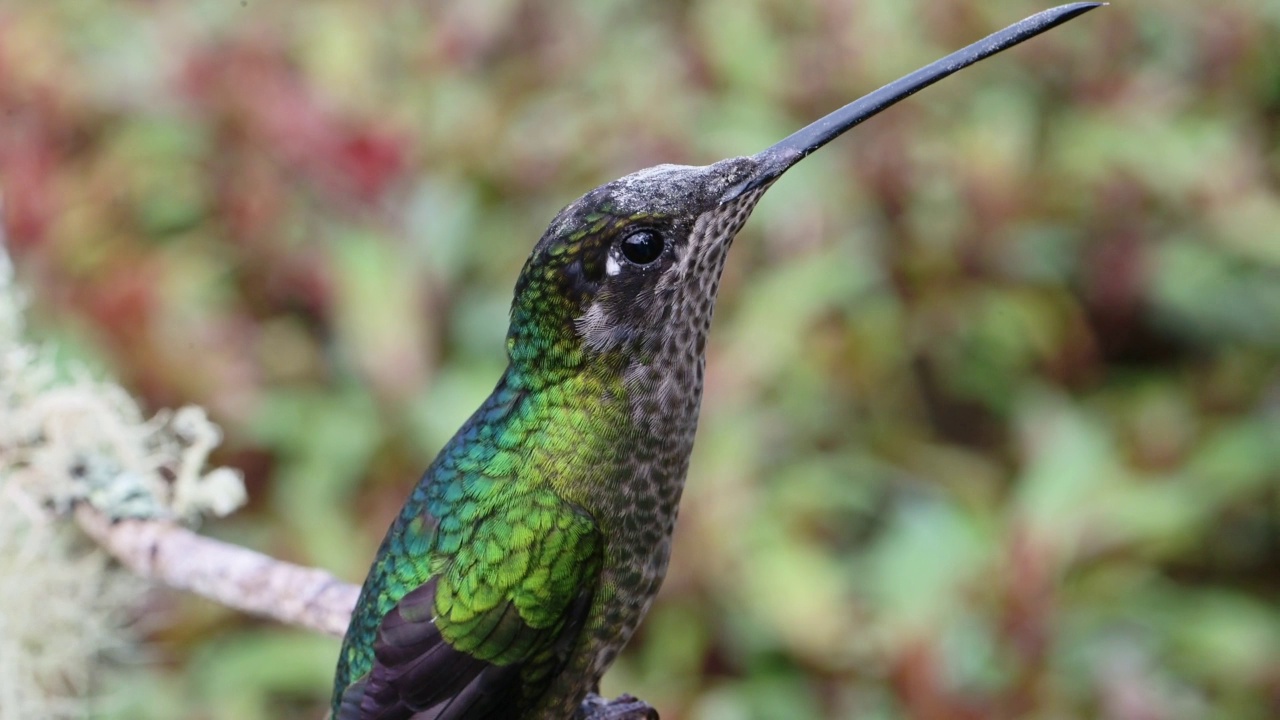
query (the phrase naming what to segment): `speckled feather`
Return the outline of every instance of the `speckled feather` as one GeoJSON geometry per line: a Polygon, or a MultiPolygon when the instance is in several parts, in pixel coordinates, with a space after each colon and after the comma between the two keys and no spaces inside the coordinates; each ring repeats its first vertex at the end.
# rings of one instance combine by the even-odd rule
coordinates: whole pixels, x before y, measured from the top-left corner
{"type": "Polygon", "coordinates": [[[494,391],[436,458],[389,530],[365,583],[341,652],[332,706],[336,720],[481,718],[568,719],[613,660],[642,619],[664,576],[696,425],[702,385],[705,340],[727,248],[764,188],[722,204],[718,198],[753,170],[751,159],[739,158],[702,168],[660,165],[589,192],[561,212],[533,251],[517,283],[507,346],[509,366],[494,391]],[[648,267],[631,267],[618,254],[618,241],[638,227],[658,232],[667,240],[662,258],[648,267]]]}

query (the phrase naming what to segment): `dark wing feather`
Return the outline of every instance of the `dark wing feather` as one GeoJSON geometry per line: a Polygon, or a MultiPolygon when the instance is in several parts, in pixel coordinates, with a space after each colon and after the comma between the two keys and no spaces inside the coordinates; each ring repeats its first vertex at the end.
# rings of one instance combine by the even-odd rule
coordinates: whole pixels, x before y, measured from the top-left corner
{"type": "MultiPolygon", "coordinates": [[[[375,647],[375,663],[372,670],[360,683],[359,713],[352,715],[353,720],[452,720],[456,718],[488,717],[479,714],[485,699],[509,696],[514,690],[518,698],[519,665],[501,667],[452,648],[443,638],[431,615],[414,612],[417,607],[432,607],[437,577],[406,595],[386,616],[380,626],[375,647]]],[[[492,715],[495,720],[504,716],[492,715]]]]}
{"type": "MultiPolygon", "coordinates": [[[[502,601],[471,616],[438,617],[437,594],[450,577],[445,571],[405,595],[382,619],[375,639],[373,668],[345,690],[335,720],[516,720],[529,703],[537,699],[569,659],[569,653],[586,622],[598,582],[602,548],[592,522],[589,531],[580,525],[591,521],[581,516],[567,518],[537,545],[547,555],[534,559],[560,571],[554,582],[522,586],[513,583],[502,601]],[[518,589],[525,601],[531,592],[541,600],[536,610],[543,612],[541,626],[535,627],[522,615],[514,596],[518,589]],[[457,650],[444,635],[465,639],[468,651],[457,650]],[[555,621],[545,622],[548,613],[555,621]]],[[[488,568],[472,565],[467,573],[485,572],[488,568]]]]}

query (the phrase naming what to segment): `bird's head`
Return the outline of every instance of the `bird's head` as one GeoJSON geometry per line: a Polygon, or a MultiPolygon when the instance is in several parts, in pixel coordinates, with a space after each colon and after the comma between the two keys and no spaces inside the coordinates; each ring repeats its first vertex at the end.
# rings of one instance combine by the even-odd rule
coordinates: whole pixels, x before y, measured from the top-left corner
{"type": "Polygon", "coordinates": [[[563,366],[621,353],[642,363],[673,342],[701,351],[728,248],[765,188],[742,192],[743,185],[760,176],[763,165],[758,157],[742,157],[702,167],[663,165],[643,170],[596,188],[562,210],[534,249],[517,284],[510,345],[513,361],[563,366]]]}
{"type": "Polygon", "coordinates": [[[588,192],[561,211],[531,253],[516,286],[508,348],[513,366],[537,371],[549,378],[584,366],[645,367],[656,359],[691,368],[700,364],[720,278],[730,244],[767,188],[800,160],[864,120],[947,75],[1097,7],[1100,3],[1073,3],[1038,14],[937,61],[834,112],[755,155],[728,159],[703,167],[662,165],[633,173],[588,192]]]}

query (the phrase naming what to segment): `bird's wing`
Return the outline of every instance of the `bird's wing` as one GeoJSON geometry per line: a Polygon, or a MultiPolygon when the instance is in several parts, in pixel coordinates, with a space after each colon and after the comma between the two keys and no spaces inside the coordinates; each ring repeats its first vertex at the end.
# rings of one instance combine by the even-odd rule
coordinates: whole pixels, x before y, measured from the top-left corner
{"type": "Polygon", "coordinates": [[[345,690],[336,720],[506,720],[536,699],[563,665],[586,620],[598,584],[603,553],[600,533],[591,517],[548,492],[493,511],[473,524],[442,522],[437,532],[437,557],[430,580],[406,594],[381,620],[374,646],[374,667],[345,690]]]}

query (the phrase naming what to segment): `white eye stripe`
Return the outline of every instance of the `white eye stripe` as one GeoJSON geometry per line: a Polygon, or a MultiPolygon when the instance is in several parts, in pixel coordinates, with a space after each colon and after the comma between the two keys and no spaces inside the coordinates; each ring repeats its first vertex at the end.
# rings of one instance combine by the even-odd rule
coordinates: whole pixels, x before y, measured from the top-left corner
{"type": "Polygon", "coordinates": [[[606,274],[609,276],[616,276],[621,270],[621,266],[616,257],[615,256],[615,252],[611,250],[607,255],[606,266],[606,274]]]}

